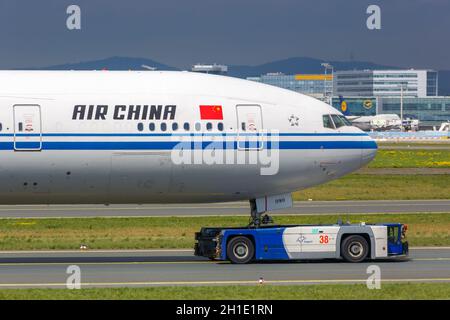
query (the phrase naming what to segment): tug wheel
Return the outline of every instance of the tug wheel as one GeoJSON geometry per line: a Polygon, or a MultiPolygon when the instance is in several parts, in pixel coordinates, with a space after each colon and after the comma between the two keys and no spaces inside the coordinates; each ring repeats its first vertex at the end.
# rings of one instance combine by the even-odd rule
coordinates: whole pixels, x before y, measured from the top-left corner
{"type": "Polygon", "coordinates": [[[353,235],[344,239],[341,245],[341,254],[344,259],[349,262],[360,262],[366,259],[368,255],[369,251],[369,246],[366,239],[359,235],[353,235]]]}
{"type": "Polygon", "coordinates": [[[255,251],[253,243],[249,238],[242,236],[237,237],[233,238],[228,242],[227,249],[227,256],[229,260],[233,263],[238,264],[244,264],[248,263],[253,260],[255,251]]]}

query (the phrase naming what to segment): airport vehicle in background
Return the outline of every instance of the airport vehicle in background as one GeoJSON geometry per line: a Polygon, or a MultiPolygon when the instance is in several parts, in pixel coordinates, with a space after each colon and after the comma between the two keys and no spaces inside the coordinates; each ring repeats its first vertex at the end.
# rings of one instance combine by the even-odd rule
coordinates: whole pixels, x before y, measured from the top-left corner
{"type": "Polygon", "coordinates": [[[440,132],[445,132],[445,131],[449,132],[450,130],[450,121],[445,122],[441,123],[441,124],[438,130],[440,132]]]}
{"type": "Polygon", "coordinates": [[[295,92],[251,81],[228,77],[187,72],[153,71],[0,71],[0,204],[73,204],[222,202],[226,201],[249,200],[252,225],[259,226],[270,218],[262,216],[265,212],[292,206],[291,192],[324,183],[357,170],[372,160],[378,146],[368,135],[350,124],[340,112],[326,103],[295,92]],[[254,155],[258,161],[248,161],[254,155]]]}
{"type": "MultiPolygon", "coordinates": [[[[364,131],[381,131],[396,130],[400,130],[402,122],[400,118],[397,114],[380,114],[373,116],[347,116],[347,119],[355,126],[359,128],[364,131]]],[[[419,120],[414,118],[411,116],[406,116],[405,114],[403,121],[403,129],[410,131],[417,131],[419,128],[419,120]]]]}
{"type": "Polygon", "coordinates": [[[349,262],[361,262],[367,259],[374,259],[406,257],[408,253],[408,242],[405,240],[406,236],[407,226],[399,223],[381,224],[345,224],[339,223],[334,225],[265,226],[258,228],[203,228],[196,234],[195,255],[218,260],[228,260],[234,263],[242,264],[253,261],[276,260],[303,260],[334,258],[338,259],[342,258],[349,262]]]}

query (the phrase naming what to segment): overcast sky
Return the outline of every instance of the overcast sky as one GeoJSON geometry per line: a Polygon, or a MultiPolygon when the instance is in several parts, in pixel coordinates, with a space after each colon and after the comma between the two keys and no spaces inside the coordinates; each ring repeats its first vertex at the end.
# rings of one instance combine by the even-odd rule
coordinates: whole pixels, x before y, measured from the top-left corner
{"type": "Polygon", "coordinates": [[[197,62],[212,62],[253,65],[296,56],[304,56],[334,60],[363,60],[387,65],[422,68],[450,69],[450,18],[450,0],[271,0],[43,0],[0,0],[0,68],[35,67],[105,58],[112,56],[125,56],[150,58],[163,63],[182,68],[197,62]],[[69,31],[66,27],[66,8],[71,4],[80,5],[82,12],[82,31],[69,31]],[[366,10],[369,4],[378,4],[381,8],[382,29],[373,31],[366,29],[366,10]]]}

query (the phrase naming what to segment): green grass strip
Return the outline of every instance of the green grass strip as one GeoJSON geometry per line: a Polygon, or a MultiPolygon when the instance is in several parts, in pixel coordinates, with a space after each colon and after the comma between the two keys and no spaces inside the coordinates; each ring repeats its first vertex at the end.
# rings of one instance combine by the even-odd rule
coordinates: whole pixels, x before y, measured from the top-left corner
{"type": "Polygon", "coordinates": [[[435,299],[450,299],[450,283],[402,283],[398,284],[390,283],[381,285],[381,289],[375,289],[369,290],[364,284],[334,285],[310,285],[294,286],[290,285],[282,286],[263,285],[247,286],[212,286],[186,287],[158,287],[136,288],[110,288],[74,290],[62,289],[6,289],[0,290],[0,299],[18,300],[25,300],[29,299],[36,300],[44,299],[49,300],[85,299],[90,300],[100,299],[104,300],[111,299],[143,299],[162,300],[167,299],[180,300],[193,299],[220,300],[224,299],[245,300],[259,299],[263,300],[294,299],[298,300],[307,299],[350,300],[356,299],[373,300],[424,299],[430,300],[435,299]]]}
{"type": "Polygon", "coordinates": [[[299,191],[294,193],[294,200],[305,200],[309,199],[318,200],[407,200],[430,199],[450,199],[450,174],[436,175],[388,175],[352,174],[313,188],[299,191]]]}
{"type": "MultiPolygon", "coordinates": [[[[194,233],[204,226],[246,226],[249,218],[245,216],[214,216],[212,217],[153,217],[131,218],[61,218],[27,219],[0,219],[0,250],[24,250],[79,249],[80,244],[86,244],[91,249],[143,249],[166,248],[193,248],[194,242],[194,233]]],[[[445,246],[450,245],[450,213],[418,213],[412,214],[340,215],[306,215],[274,216],[276,224],[335,224],[339,217],[354,223],[365,222],[369,223],[392,222],[401,222],[409,225],[408,238],[412,246],[445,246]]]]}
{"type": "Polygon", "coordinates": [[[428,149],[398,150],[379,149],[375,158],[369,165],[369,168],[450,168],[450,149],[428,149]]]}

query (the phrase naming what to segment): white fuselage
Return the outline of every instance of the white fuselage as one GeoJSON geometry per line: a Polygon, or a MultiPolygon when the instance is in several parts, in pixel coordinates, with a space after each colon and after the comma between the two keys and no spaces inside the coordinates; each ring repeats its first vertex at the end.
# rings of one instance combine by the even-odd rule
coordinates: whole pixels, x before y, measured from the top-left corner
{"type": "Polygon", "coordinates": [[[320,184],[356,170],[371,160],[376,153],[376,144],[363,131],[351,126],[343,126],[336,129],[324,127],[323,115],[341,115],[337,110],[322,102],[300,94],[271,86],[233,78],[185,72],[120,72],[98,71],[83,72],[69,71],[2,71],[0,78],[0,204],[65,203],[130,203],[207,202],[241,200],[286,193],[320,184]],[[181,142],[188,143],[183,150],[192,152],[193,163],[180,163],[174,160],[174,148],[181,142]],[[221,106],[222,118],[212,120],[202,119],[199,106],[221,106]],[[270,150],[272,158],[270,166],[261,162],[239,162],[235,160],[243,155],[258,157],[270,150]],[[211,163],[211,153],[228,151],[228,159],[211,163]],[[278,133],[277,142],[267,143],[268,137],[278,133]],[[263,167],[275,169],[265,174],[260,174],[263,167]],[[245,144],[247,138],[257,144],[245,144]]]}

